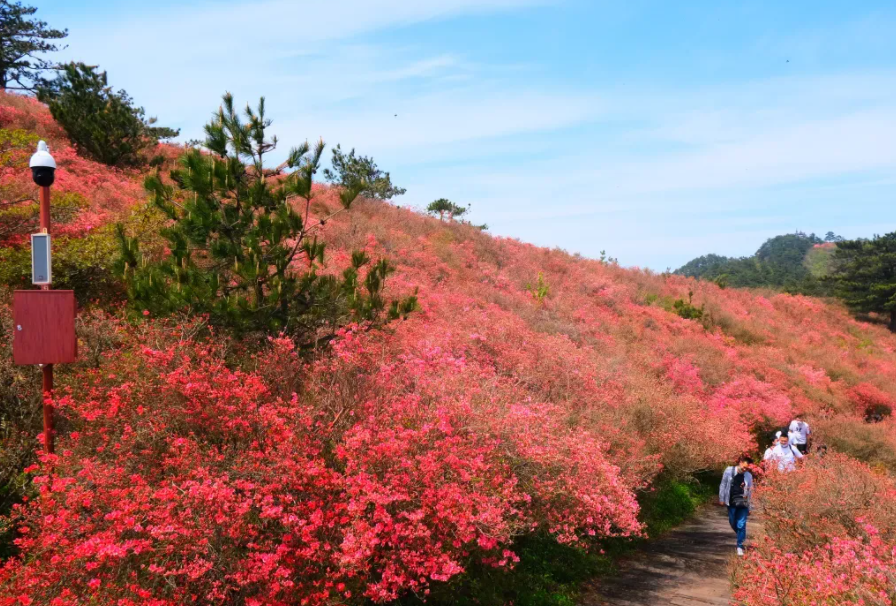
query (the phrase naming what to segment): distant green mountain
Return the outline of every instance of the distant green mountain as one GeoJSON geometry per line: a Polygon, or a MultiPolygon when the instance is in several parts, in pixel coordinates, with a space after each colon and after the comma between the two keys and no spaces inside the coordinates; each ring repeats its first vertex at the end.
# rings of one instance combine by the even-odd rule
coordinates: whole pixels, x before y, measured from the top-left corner
{"type": "Polygon", "coordinates": [[[843,239],[829,231],[824,240],[814,234],[796,233],[769,238],[752,256],[736,258],[710,254],[696,258],[679,268],[674,273],[718,282],[723,285],[738,287],[767,287],[789,292],[822,296],[830,294],[830,287],[820,279],[829,274],[836,243],[843,239]]]}

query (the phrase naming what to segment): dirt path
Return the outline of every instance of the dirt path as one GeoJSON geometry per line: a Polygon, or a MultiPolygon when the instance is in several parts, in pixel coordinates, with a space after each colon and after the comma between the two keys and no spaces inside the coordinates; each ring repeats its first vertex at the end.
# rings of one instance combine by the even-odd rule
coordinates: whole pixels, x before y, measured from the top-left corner
{"type": "MultiPolygon", "coordinates": [[[[707,506],[699,511],[692,520],[656,540],[647,543],[633,555],[620,563],[620,571],[617,576],[601,580],[599,585],[587,592],[579,603],[583,606],[725,606],[729,604],[730,594],[728,564],[734,556],[735,536],[728,524],[726,508],[707,506]]],[[[751,523],[748,529],[753,536],[757,526],[751,523]]]]}

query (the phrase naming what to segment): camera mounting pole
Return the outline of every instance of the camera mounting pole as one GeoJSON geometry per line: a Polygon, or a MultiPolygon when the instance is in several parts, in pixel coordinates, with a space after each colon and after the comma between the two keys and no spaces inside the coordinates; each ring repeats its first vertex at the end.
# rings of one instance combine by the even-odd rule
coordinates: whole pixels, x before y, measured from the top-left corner
{"type": "MultiPolygon", "coordinates": [[[[40,188],[40,224],[41,232],[49,234],[51,225],[50,208],[50,187],[55,181],[56,162],[49,152],[46,142],[41,140],[38,144],[37,152],[31,157],[30,164],[33,180],[40,188]]],[[[41,364],[42,374],[43,408],[44,426],[44,446],[47,453],[54,453],[54,430],[53,407],[50,399],[52,394],[53,386],[53,364],[41,364]]],[[[41,290],[50,290],[50,283],[40,285],[41,290]]]]}

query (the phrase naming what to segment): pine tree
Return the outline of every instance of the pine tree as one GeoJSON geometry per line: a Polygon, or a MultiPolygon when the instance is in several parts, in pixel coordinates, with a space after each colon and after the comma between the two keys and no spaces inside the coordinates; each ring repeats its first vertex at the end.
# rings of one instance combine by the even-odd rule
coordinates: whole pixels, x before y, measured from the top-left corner
{"type": "Polygon", "coordinates": [[[32,91],[42,80],[42,72],[54,67],[52,63],[41,55],[45,53],[58,51],[61,47],[49,41],[65,38],[68,34],[67,30],[50,29],[45,22],[31,18],[38,10],[34,7],[24,6],[19,2],[0,0],[0,87],[4,90],[11,88],[32,91]]]}
{"type": "Polygon", "coordinates": [[[54,118],[63,128],[80,153],[85,156],[111,166],[124,167],[139,165],[145,161],[145,152],[157,144],[159,140],[177,136],[179,131],[168,128],[154,126],[155,118],[146,119],[144,108],[135,106],[125,90],[114,92],[108,84],[106,73],[97,71],[95,66],[88,66],[82,63],[72,63],[64,66],[56,79],[46,82],[38,88],[38,98],[47,104],[54,118]]]}
{"type": "Polygon", "coordinates": [[[438,213],[440,220],[444,220],[446,215],[451,222],[457,217],[464,215],[469,209],[468,207],[463,207],[456,204],[445,198],[441,198],[434,201],[427,206],[427,212],[434,215],[438,213]]]}
{"type": "MultiPolygon", "coordinates": [[[[150,259],[141,253],[137,239],[119,230],[122,253],[118,266],[127,283],[128,293],[135,307],[161,315],[180,312],[207,314],[212,322],[242,332],[289,333],[310,346],[330,337],[340,325],[353,321],[374,323],[407,315],[416,307],[416,296],[392,301],[388,308],[383,297],[384,282],[394,270],[385,259],[373,263],[364,252],[353,253],[351,266],[339,277],[317,273],[324,259],[324,243],[319,240],[320,231],[329,217],[314,221],[309,214],[314,196],[313,183],[325,147],[322,140],[312,147],[306,143],[291,150],[284,166],[294,170],[286,175],[265,168],[264,158],[277,144],[276,137],[268,140],[264,98],[254,111],[247,106],[244,120],[234,108],[233,97],[227,93],[215,118],[206,127],[205,151],[194,148],[182,156],[168,183],[158,174],[148,177],[145,184],[154,204],[167,216],[171,225],[162,232],[170,252],[165,258],[150,259]]],[[[340,190],[341,212],[349,209],[361,188],[340,190]]]]}
{"type": "Polygon", "coordinates": [[[379,169],[371,157],[355,155],[355,150],[351,149],[347,154],[342,151],[339,144],[333,150],[331,162],[332,169],[326,169],[322,172],[327,181],[349,189],[359,189],[361,195],[369,198],[381,200],[390,200],[405,193],[406,189],[394,186],[391,181],[390,174],[379,169]]]}
{"type": "Polygon", "coordinates": [[[834,268],[832,276],[828,279],[833,282],[835,293],[855,312],[874,312],[889,315],[889,330],[896,332],[896,232],[868,240],[861,239],[839,242],[834,255],[834,268]]]}

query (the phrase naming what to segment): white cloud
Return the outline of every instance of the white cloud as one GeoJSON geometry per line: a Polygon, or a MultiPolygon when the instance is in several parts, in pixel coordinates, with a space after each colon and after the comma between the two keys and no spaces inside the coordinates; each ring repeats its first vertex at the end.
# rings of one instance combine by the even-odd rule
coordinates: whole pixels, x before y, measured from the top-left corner
{"type": "MultiPolygon", "coordinates": [[[[109,72],[111,83],[125,89],[163,123],[182,128],[185,137],[197,136],[224,91],[231,91],[241,104],[265,94],[279,134],[286,123],[301,125],[300,138],[319,132],[334,140],[346,140],[347,123],[360,126],[351,132],[362,145],[376,138],[391,147],[420,143],[425,133],[436,143],[470,138],[476,125],[483,125],[496,110],[505,115],[483,130],[482,137],[502,135],[520,128],[528,131],[569,121],[539,117],[532,108],[544,105],[539,98],[523,98],[513,107],[495,107],[513,102],[513,90],[483,101],[483,113],[475,114],[472,99],[452,89],[476,80],[475,76],[489,70],[456,53],[427,53],[392,42],[372,43],[358,41],[360,35],[456,16],[506,11],[555,3],[559,0],[336,0],[326,3],[289,0],[238,1],[177,4],[162,10],[135,4],[104,21],[86,20],[71,27],[69,57],[97,64],[109,72]],[[429,90],[409,103],[389,86],[408,81],[429,82],[429,90]],[[401,112],[403,127],[396,138],[395,123],[379,120],[401,112]],[[364,99],[364,112],[337,105],[355,99],[364,99]],[[454,134],[440,135],[446,128],[434,128],[429,122],[440,123],[454,134]]],[[[579,116],[582,110],[565,102],[559,106],[579,116]]]]}
{"type": "MultiPolygon", "coordinates": [[[[557,0],[334,0],[326,4],[282,0],[250,1],[183,5],[155,13],[125,13],[117,22],[86,28],[72,26],[71,53],[109,69],[111,82],[125,88],[164,123],[183,127],[185,137],[195,136],[225,89],[233,92],[241,103],[266,95],[275,131],[285,146],[318,136],[374,156],[409,193],[401,202],[420,206],[442,195],[473,206],[474,220],[488,222],[495,232],[595,255],[604,247],[623,261],[665,267],[666,259],[683,260],[714,248],[722,254],[749,254],[764,237],[804,226],[813,218],[800,203],[811,195],[833,207],[840,192],[821,193],[818,189],[824,182],[880,197],[896,180],[896,71],[857,71],[727,82],[710,86],[637,83],[632,76],[623,87],[604,82],[547,83],[546,65],[500,66],[482,64],[474,48],[414,47],[389,31],[426,21],[485,12],[511,11],[557,0]],[[766,225],[737,224],[725,213],[749,211],[773,218],[766,225]],[[703,214],[719,221],[695,221],[703,214]],[[788,205],[780,214],[774,203],[788,205]]],[[[811,33],[765,49],[767,53],[793,52],[794,62],[819,52],[811,33]]]]}
{"type": "MultiPolygon", "coordinates": [[[[552,131],[549,138],[563,142],[562,150],[543,150],[512,165],[484,161],[464,163],[463,169],[428,167],[411,171],[408,202],[419,205],[440,195],[473,204],[473,220],[487,222],[496,233],[595,255],[605,248],[624,262],[662,269],[710,251],[732,255],[751,254],[765,238],[822,223],[818,229],[849,232],[853,214],[875,214],[875,205],[890,197],[896,177],[896,72],[879,72],[756,81],[689,91],[608,91],[585,98],[591,111],[578,117],[582,134],[552,131]]],[[[487,149],[501,148],[498,143],[485,142],[487,149]]],[[[544,136],[525,139],[543,142],[544,136]]]]}
{"type": "Polygon", "coordinates": [[[307,114],[298,120],[280,122],[279,131],[285,135],[283,139],[301,137],[320,135],[326,140],[377,152],[403,153],[412,157],[418,148],[437,147],[447,144],[494,138],[512,134],[551,130],[588,120],[598,113],[599,101],[592,96],[573,93],[545,93],[526,90],[500,91],[472,87],[407,98],[370,99],[363,108],[351,111],[323,111],[307,114]]]}
{"type": "Polygon", "coordinates": [[[621,98],[609,92],[601,97],[601,113],[581,116],[611,124],[636,117],[646,125],[592,142],[580,140],[573,152],[515,169],[483,172],[474,181],[485,189],[503,189],[521,183],[520,174],[542,175],[547,189],[575,187],[614,199],[651,202],[657,195],[758,188],[880,170],[896,172],[896,73],[884,72],[876,74],[835,76],[806,80],[763,82],[695,92],[688,98],[675,91],[665,94],[653,92],[621,98]],[[562,183],[557,184],[556,175],[562,175],[562,183]]]}
{"type": "Polygon", "coordinates": [[[454,67],[460,64],[456,56],[448,54],[444,54],[438,56],[415,61],[409,64],[396,69],[374,72],[364,77],[368,81],[378,83],[392,82],[421,77],[428,76],[441,72],[446,68],[454,67]]]}
{"type": "MultiPolygon", "coordinates": [[[[126,57],[138,56],[149,61],[162,57],[178,57],[185,62],[200,59],[217,62],[235,60],[241,63],[261,65],[273,52],[284,58],[317,50],[322,42],[349,38],[365,33],[390,27],[405,26],[436,19],[445,19],[456,15],[494,12],[551,3],[555,0],[332,0],[327,3],[291,0],[244,1],[233,2],[205,2],[178,5],[159,12],[150,6],[124,13],[118,22],[100,22],[91,28],[87,22],[71,33],[71,43],[83,51],[109,56],[109,49],[122,49],[126,57]]],[[[106,58],[115,62],[114,54],[106,58]]]]}

